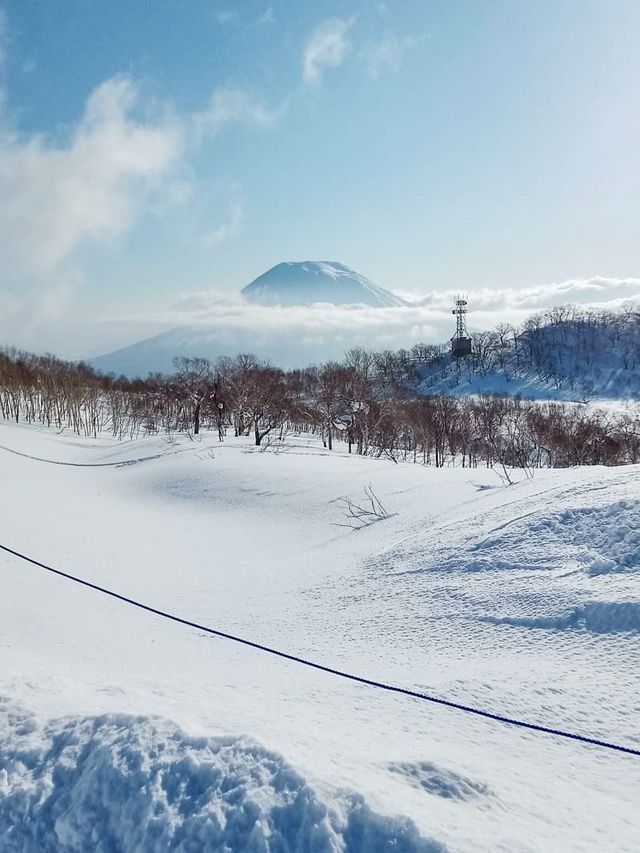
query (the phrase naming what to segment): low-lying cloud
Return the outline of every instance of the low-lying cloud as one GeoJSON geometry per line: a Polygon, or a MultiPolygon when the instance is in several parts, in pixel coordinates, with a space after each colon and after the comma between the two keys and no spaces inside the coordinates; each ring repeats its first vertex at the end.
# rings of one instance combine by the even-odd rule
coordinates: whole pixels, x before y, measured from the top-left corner
{"type": "MultiPolygon", "coordinates": [[[[470,301],[470,309],[479,312],[505,311],[514,316],[526,315],[550,308],[568,304],[573,304],[616,309],[621,301],[640,299],[640,277],[617,278],[596,276],[586,279],[575,279],[527,288],[488,288],[473,290],[466,294],[470,301]]],[[[450,306],[457,294],[451,291],[424,294],[407,292],[398,293],[404,298],[413,304],[436,309],[450,306]]],[[[508,318],[507,322],[520,322],[508,318]]]]}
{"type": "MultiPolygon", "coordinates": [[[[153,342],[142,344],[139,353],[150,353],[149,370],[169,366],[171,356],[179,354],[198,355],[211,358],[250,351],[288,368],[340,357],[354,345],[377,349],[408,349],[416,343],[442,343],[451,337],[455,327],[451,311],[455,293],[442,292],[426,294],[406,306],[382,308],[321,304],[293,307],[264,307],[246,302],[240,296],[230,297],[208,291],[183,296],[170,309],[137,317],[113,318],[111,322],[154,325],[161,336],[153,342]],[[152,367],[153,353],[162,353],[163,362],[152,367]]],[[[595,278],[560,283],[522,290],[485,290],[468,293],[470,331],[489,330],[501,321],[518,325],[535,312],[570,302],[602,309],[618,309],[626,303],[640,302],[640,278],[616,279],[595,278]]],[[[117,367],[124,370],[125,359],[117,367]]]]}

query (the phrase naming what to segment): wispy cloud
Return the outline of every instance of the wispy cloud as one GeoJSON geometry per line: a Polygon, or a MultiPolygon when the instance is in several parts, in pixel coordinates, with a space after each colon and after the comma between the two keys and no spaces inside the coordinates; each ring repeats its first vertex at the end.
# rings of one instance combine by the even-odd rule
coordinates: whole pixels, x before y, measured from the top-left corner
{"type": "MultiPolygon", "coordinates": [[[[98,85],[89,95],[83,114],[64,139],[37,134],[21,134],[11,122],[8,111],[2,109],[2,92],[0,86],[0,276],[6,281],[33,286],[39,280],[46,284],[83,245],[108,241],[128,231],[150,206],[181,203],[189,194],[178,174],[191,154],[203,141],[218,134],[224,126],[236,123],[264,127],[275,123],[282,110],[270,110],[245,90],[227,88],[215,91],[205,109],[194,113],[180,112],[170,104],[151,105],[144,100],[136,80],[121,74],[98,85]]],[[[224,235],[239,227],[242,213],[239,203],[233,207],[224,235]]],[[[0,6],[0,56],[6,33],[6,16],[0,6]]],[[[223,238],[223,231],[210,237],[213,243],[223,238]]]]}
{"type": "Polygon", "coordinates": [[[303,51],[303,79],[308,84],[316,84],[320,82],[326,69],[339,67],[343,62],[350,49],[349,31],[354,23],[354,18],[348,19],[333,18],[324,21],[317,26],[312,33],[303,51]]]}
{"type": "Polygon", "coordinates": [[[223,9],[218,9],[214,14],[215,19],[219,25],[223,25],[230,24],[237,20],[238,16],[237,10],[223,9]]]}
{"type": "Polygon", "coordinates": [[[364,64],[367,71],[372,78],[377,78],[386,72],[399,70],[404,52],[415,44],[415,39],[410,36],[400,37],[393,33],[389,32],[377,40],[369,41],[365,43],[359,53],[359,57],[364,64]]]}
{"type": "Polygon", "coordinates": [[[231,237],[236,235],[240,232],[244,216],[243,205],[239,199],[235,199],[230,205],[225,221],[205,234],[203,240],[203,244],[208,248],[215,248],[227,240],[231,237]]]}
{"type": "MultiPolygon", "coordinates": [[[[576,304],[586,306],[615,307],[623,302],[640,300],[640,277],[617,278],[597,276],[586,279],[574,279],[526,288],[486,288],[469,291],[470,307],[474,312],[487,312],[504,311],[511,319],[514,315],[525,316],[537,311],[567,304],[576,304]]],[[[411,293],[405,292],[400,295],[417,306],[440,310],[448,309],[455,296],[453,291],[435,291],[427,294],[411,293]]]]}
{"type": "Polygon", "coordinates": [[[267,108],[264,104],[242,89],[227,88],[216,91],[213,95],[207,108],[193,116],[193,125],[198,136],[214,136],[226,125],[236,123],[266,127],[272,125],[278,120],[282,108],[274,110],[267,108]]]}

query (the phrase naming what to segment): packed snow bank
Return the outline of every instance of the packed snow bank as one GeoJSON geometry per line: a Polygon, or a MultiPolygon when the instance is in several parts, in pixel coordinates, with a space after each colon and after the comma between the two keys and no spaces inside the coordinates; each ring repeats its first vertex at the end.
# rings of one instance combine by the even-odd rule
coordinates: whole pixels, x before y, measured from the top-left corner
{"type": "Polygon", "coordinates": [[[70,717],[40,725],[32,715],[0,699],[0,831],[4,853],[15,851],[72,851],[157,850],[292,851],[418,851],[435,853],[446,849],[443,845],[422,839],[411,820],[386,818],[372,812],[359,795],[342,793],[328,804],[283,758],[250,741],[234,738],[192,737],[161,719],[110,714],[98,717],[70,717]]]}

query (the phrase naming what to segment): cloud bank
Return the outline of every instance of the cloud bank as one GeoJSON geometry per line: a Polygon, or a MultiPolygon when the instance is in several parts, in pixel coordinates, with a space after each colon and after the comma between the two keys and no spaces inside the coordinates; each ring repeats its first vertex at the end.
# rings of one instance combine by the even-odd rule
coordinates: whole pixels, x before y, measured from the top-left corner
{"type": "MultiPolygon", "coordinates": [[[[99,361],[97,365],[106,370],[125,371],[131,363],[144,374],[147,369],[169,369],[173,354],[198,355],[211,358],[249,351],[287,368],[340,357],[351,347],[360,346],[379,350],[409,348],[418,343],[442,343],[450,338],[455,330],[451,310],[455,294],[446,292],[426,294],[406,307],[380,308],[319,304],[309,307],[263,307],[245,302],[241,297],[230,298],[214,293],[202,292],[184,296],[168,310],[142,316],[113,318],[111,322],[130,324],[130,328],[143,323],[151,323],[164,334],[152,341],[144,342],[115,361],[99,361]]],[[[640,278],[618,279],[595,278],[558,283],[522,290],[486,290],[468,293],[470,331],[488,330],[503,322],[519,324],[536,311],[570,302],[614,310],[626,303],[640,302],[640,278]]]]}

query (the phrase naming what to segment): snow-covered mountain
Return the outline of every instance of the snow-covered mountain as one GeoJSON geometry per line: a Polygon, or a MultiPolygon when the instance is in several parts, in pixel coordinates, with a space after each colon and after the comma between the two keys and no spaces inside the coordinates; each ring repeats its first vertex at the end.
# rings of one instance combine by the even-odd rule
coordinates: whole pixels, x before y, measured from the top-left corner
{"type": "Polygon", "coordinates": [[[406,305],[402,299],[341,263],[333,261],[315,261],[293,262],[289,261],[278,264],[259,276],[240,292],[250,302],[270,306],[301,306],[319,303],[330,303],[336,305],[361,304],[373,307],[390,307],[406,305]]]}
{"type": "MultiPolygon", "coordinates": [[[[359,317],[372,308],[407,307],[407,302],[339,262],[281,262],[241,289],[242,300],[237,305],[246,311],[260,312],[260,306],[272,309],[272,315],[281,307],[295,310],[316,305],[353,306],[346,309],[328,308],[350,312],[337,329],[328,328],[324,334],[308,333],[295,336],[290,335],[291,320],[284,326],[271,315],[271,322],[263,324],[254,318],[252,323],[237,323],[236,311],[222,320],[199,318],[197,324],[181,325],[113,352],[90,359],[90,364],[103,372],[143,377],[150,372],[171,372],[174,356],[200,356],[214,360],[220,356],[250,351],[281,366],[290,368],[340,358],[353,346],[379,347],[376,337],[377,324],[359,322],[359,317]]],[[[326,317],[318,318],[319,326],[326,326],[326,317]]],[[[404,340],[401,334],[393,344],[402,344],[404,340]]]]}
{"type": "Polygon", "coordinates": [[[172,373],[174,356],[203,357],[214,361],[219,357],[225,355],[233,356],[241,352],[250,352],[280,367],[288,369],[321,363],[331,359],[338,360],[353,346],[369,344],[365,330],[347,329],[340,333],[297,337],[268,328],[262,330],[258,328],[240,329],[230,325],[203,324],[176,327],[149,338],[143,339],[121,349],[91,359],[90,364],[101,372],[143,377],[151,372],[172,373]]]}

